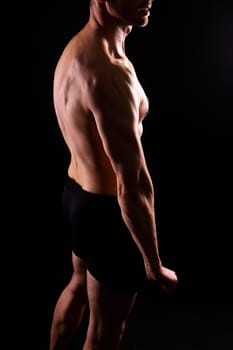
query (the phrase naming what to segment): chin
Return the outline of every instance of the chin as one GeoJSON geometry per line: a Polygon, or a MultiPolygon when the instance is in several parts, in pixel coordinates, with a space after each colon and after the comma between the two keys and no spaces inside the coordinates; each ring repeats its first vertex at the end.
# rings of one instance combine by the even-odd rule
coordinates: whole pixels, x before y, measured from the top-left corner
{"type": "Polygon", "coordinates": [[[136,27],[143,27],[147,26],[148,22],[149,22],[148,18],[144,18],[142,19],[134,22],[136,23],[132,24],[136,27]]]}

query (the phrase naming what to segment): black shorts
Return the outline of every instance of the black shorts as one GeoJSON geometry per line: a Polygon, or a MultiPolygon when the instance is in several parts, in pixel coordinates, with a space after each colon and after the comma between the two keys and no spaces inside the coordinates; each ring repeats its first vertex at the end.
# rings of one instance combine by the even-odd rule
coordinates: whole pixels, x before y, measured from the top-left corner
{"type": "Polygon", "coordinates": [[[72,233],[72,249],[76,256],[86,261],[89,272],[102,284],[116,291],[128,293],[132,293],[137,292],[144,288],[147,280],[142,257],[133,239],[122,218],[120,208],[116,196],[97,194],[85,191],[72,179],[68,177],[64,187],[63,200],[63,209],[65,221],[72,233]]]}

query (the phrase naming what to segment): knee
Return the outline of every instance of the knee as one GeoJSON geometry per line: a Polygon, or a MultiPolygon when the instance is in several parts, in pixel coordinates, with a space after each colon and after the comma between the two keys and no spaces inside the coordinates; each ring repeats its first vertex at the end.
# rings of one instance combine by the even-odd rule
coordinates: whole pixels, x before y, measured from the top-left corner
{"type": "Polygon", "coordinates": [[[74,273],[68,285],[68,288],[73,297],[77,297],[84,302],[87,302],[88,298],[87,293],[87,288],[85,279],[82,279],[78,278],[74,273]]]}

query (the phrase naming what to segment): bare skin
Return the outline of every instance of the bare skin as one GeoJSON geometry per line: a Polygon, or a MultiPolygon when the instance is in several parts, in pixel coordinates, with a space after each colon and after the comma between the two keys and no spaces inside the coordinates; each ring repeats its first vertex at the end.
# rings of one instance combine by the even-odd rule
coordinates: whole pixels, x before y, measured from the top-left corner
{"type": "MultiPolygon", "coordinates": [[[[133,66],[127,57],[125,51],[125,38],[130,32],[133,26],[144,26],[148,23],[149,9],[152,4],[151,0],[93,0],[88,23],[66,46],[58,62],[54,77],[54,104],[58,122],[65,141],[70,152],[69,176],[82,186],[86,191],[117,196],[123,219],[142,255],[148,279],[154,281],[168,293],[173,292],[177,284],[178,280],[175,272],[163,266],[159,254],[154,205],[154,187],[146,163],[141,141],[142,123],[149,110],[149,103],[144,91],[139,82],[133,66]]],[[[61,295],[56,305],[51,329],[50,350],[67,350],[69,341],[77,330],[88,302],[90,310],[90,318],[86,341],[83,350],[118,350],[125,323],[134,304],[137,295],[120,294],[105,288],[87,271],[85,262],[73,254],[73,265],[74,271],[70,282],[61,295]]]]}

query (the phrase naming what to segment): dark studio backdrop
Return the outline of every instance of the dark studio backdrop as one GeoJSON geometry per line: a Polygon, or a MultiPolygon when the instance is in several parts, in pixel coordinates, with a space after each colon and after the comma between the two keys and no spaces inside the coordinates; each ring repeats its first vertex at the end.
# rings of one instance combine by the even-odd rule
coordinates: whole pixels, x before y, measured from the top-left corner
{"type": "MultiPolygon", "coordinates": [[[[161,256],[164,263],[177,271],[180,281],[177,291],[169,299],[153,288],[143,293],[139,299],[126,335],[129,349],[146,350],[174,348],[181,350],[198,349],[229,350],[233,345],[232,323],[232,197],[233,163],[232,159],[233,141],[233,13],[231,1],[180,1],[162,0],[154,4],[148,27],[134,28],[126,42],[126,51],[135,66],[139,78],[150,101],[150,113],[144,124],[143,142],[149,169],[156,188],[156,215],[161,256]],[[171,333],[171,337],[166,337],[166,331],[171,333]],[[159,331],[155,338],[155,327],[159,331]]],[[[18,212],[26,244],[24,250],[23,289],[26,293],[24,342],[34,341],[33,349],[46,350],[51,316],[57,298],[70,276],[70,239],[62,229],[60,202],[69,156],[57,125],[52,102],[52,84],[54,68],[63,48],[69,39],[84,25],[88,18],[88,5],[86,1],[64,3],[53,8],[33,7],[24,22],[15,9],[13,18],[17,18],[17,24],[13,20],[10,33],[16,39],[14,46],[10,45],[9,68],[14,67],[16,52],[19,62],[16,75],[9,69],[9,86],[16,79],[18,101],[9,105],[9,111],[14,118],[14,130],[16,137],[15,161],[22,186],[18,212]],[[23,113],[19,115],[17,102],[24,107],[23,113]],[[22,31],[25,48],[21,48],[22,31]]]]}

